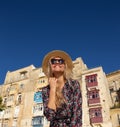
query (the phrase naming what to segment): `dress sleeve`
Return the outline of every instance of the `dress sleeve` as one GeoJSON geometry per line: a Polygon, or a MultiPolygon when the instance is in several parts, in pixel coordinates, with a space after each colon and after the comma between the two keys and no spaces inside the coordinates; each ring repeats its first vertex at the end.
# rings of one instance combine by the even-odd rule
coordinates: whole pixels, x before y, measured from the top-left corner
{"type": "Polygon", "coordinates": [[[46,87],[42,89],[42,93],[43,105],[43,113],[45,117],[46,117],[48,121],[52,121],[55,117],[56,113],[55,114],[55,110],[48,108],[47,104],[48,106],[49,94],[49,89],[50,88],[46,87]]]}
{"type": "Polygon", "coordinates": [[[82,125],[82,96],[79,82],[75,80],[73,85],[74,87],[73,93],[74,91],[73,96],[73,111],[71,121],[72,127],[81,127],[82,125]]]}

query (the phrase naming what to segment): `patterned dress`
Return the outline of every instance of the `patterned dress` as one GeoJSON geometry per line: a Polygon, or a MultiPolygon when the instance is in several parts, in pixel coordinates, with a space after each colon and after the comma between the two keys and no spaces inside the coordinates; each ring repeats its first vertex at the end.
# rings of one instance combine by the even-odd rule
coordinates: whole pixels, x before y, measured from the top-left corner
{"type": "Polygon", "coordinates": [[[76,80],[74,80],[70,79],[70,80],[66,82],[62,90],[64,96],[67,102],[68,103],[63,104],[61,108],[57,108],[56,111],[47,107],[49,96],[50,87],[49,85],[43,88],[42,91],[43,102],[44,110],[44,114],[46,117],[49,122],[50,120],[50,127],[82,127],[82,99],[80,85],[78,81],[76,80]]]}

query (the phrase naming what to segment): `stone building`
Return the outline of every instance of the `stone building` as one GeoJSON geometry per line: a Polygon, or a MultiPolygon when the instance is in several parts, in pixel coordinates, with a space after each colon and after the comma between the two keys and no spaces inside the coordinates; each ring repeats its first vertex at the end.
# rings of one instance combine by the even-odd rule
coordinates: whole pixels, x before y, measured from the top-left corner
{"type": "MultiPolygon", "coordinates": [[[[26,67],[10,72],[8,71],[6,75],[4,83],[0,87],[0,95],[1,95],[3,99],[3,103],[6,104],[6,108],[4,111],[0,112],[0,127],[49,127],[49,123],[46,119],[43,114],[43,109],[41,92],[41,88],[47,85],[48,83],[47,79],[42,71],[42,68],[37,68],[33,65],[29,65],[31,66],[26,67]]],[[[82,58],[75,58],[77,59],[73,61],[74,66],[73,73],[73,78],[78,80],[80,83],[81,88],[82,92],[83,102],[82,109],[83,107],[83,127],[118,127],[113,125],[113,124],[115,120],[111,116],[110,108],[116,103],[112,100],[111,95],[109,90],[110,86],[109,87],[110,83],[106,79],[110,77],[106,75],[103,70],[102,67],[97,67],[90,69],[89,69],[83,61],[82,58]]]]}
{"type": "Polygon", "coordinates": [[[112,72],[106,75],[109,85],[110,94],[112,102],[112,105],[110,111],[110,116],[112,121],[113,127],[120,127],[120,70],[117,71],[113,72],[112,72]]]}

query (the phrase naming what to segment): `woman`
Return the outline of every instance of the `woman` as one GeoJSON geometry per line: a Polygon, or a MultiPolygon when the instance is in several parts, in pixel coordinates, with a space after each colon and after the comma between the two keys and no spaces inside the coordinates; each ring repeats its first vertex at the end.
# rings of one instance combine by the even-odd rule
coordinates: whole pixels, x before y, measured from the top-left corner
{"type": "Polygon", "coordinates": [[[80,85],[78,81],[71,78],[72,77],[72,73],[73,65],[71,57],[65,52],[60,50],[56,50],[49,52],[44,58],[42,63],[42,67],[43,71],[48,78],[48,82],[49,82],[48,86],[44,87],[42,90],[43,102],[44,110],[44,114],[46,117],[49,122],[50,120],[50,127],[81,127],[82,125],[82,98],[81,94],[80,85]]]}

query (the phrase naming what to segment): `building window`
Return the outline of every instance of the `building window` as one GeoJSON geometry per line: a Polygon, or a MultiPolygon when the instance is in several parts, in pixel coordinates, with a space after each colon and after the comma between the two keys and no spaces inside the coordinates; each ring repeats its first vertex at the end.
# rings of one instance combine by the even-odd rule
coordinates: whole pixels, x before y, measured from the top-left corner
{"type": "Polygon", "coordinates": [[[17,119],[14,119],[12,125],[12,127],[17,127],[17,119]]]}
{"type": "Polygon", "coordinates": [[[97,86],[98,85],[97,80],[97,74],[93,74],[95,75],[90,75],[85,77],[87,87],[97,86]]]}
{"type": "Polygon", "coordinates": [[[16,91],[16,84],[11,84],[10,89],[10,94],[14,94],[16,91]]]}
{"type": "Polygon", "coordinates": [[[99,123],[103,122],[102,113],[101,109],[103,108],[99,107],[97,108],[93,108],[89,110],[90,114],[89,112],[90,116],[90,119],[91,123],[99,123]]]}
{"type": "Polygon", "coordinates": [[[91,99],[99,98],[99,90],[96,90],[92,91],[88,91],[88,98],[91,99]]]}
{"type": "Polygon", "coordinates": [[[32,123],[33,127],[34,127],[38,126],[43,127],[44,122],[43,119],[44,121],[43,116],[38,116],[40,117],[35,117],[32,119],[32,123]]]}
{"type": "Polygon", "coordinates": [[[24,88],[24,84],[20,84],[20,87],[18,88],[23,89],[24,88]]]}
{"type": "Polygon", "coordinates": [[[38,112],[43,112],[43,105],[42,104],[38,104],[34,106],[33,109],[33,113],[38,112]]]}
{"type": "Polygon", "coordinates": [[[43,102],[42,98],[42,94],[40,90],[38,93],[37,91],[34,95],[34,102],[38,103],[42,103],[43,102]]]}
{"type": "Polygon", "coordinates": [[[10,89],[10,88],[9,86],[6,90],[6,93],[9,93],[10,89]]]}
{"type": "Polygon", "coordinates": [[[7,103],[7,98],[4,98],[4,101],[3,101],[6,106],[7,103]]]}
{"type": "Polygon", "coordinates": [[[22,100],[22,95],[20,94],[18,94],[17,100],[18,104],[21,104],[22,100]]]}
{"type": "Polygon", "coordinates": [[[5,114],[7,115],[12,113],[12,108],[11,107],[7,107],[9,108],[5,109],[5,114]]]}
{"type": "Polygon", "coordinates": [[[13,103],[14,99],[14,95],[10,95],[8,98],[7,102],[11,102],[12,101],[13,103]]]}
{"type": "Polygon", "coordinates": [[[97,89],[90,91],[88,91],[88,104],[91,104],[100,103],[99,90],[95,90],[97,89]]]}
{"type": "Polygon", "coordinates": [[[38,82],[38,84],[46,83],[45,82],[45,80],[41,78],[38,82]]]}
{"type": "Polygon", "coordinates": [[[114,92],[114,88],[110,88],[110,93],[114,92]]]}
{"type": "Polygon", "coordinates": [[[10,121],[6,120],[2,123],[2,126],[0,127],[9,127],[9,123],[8,125],[9,122],[10,121]]]}
{"type": "Polygon", "coordinates": [[[21,79],[27,78],[27,71],[22,71],[24,72],[20,72],[20,75],[21,79]]]}

